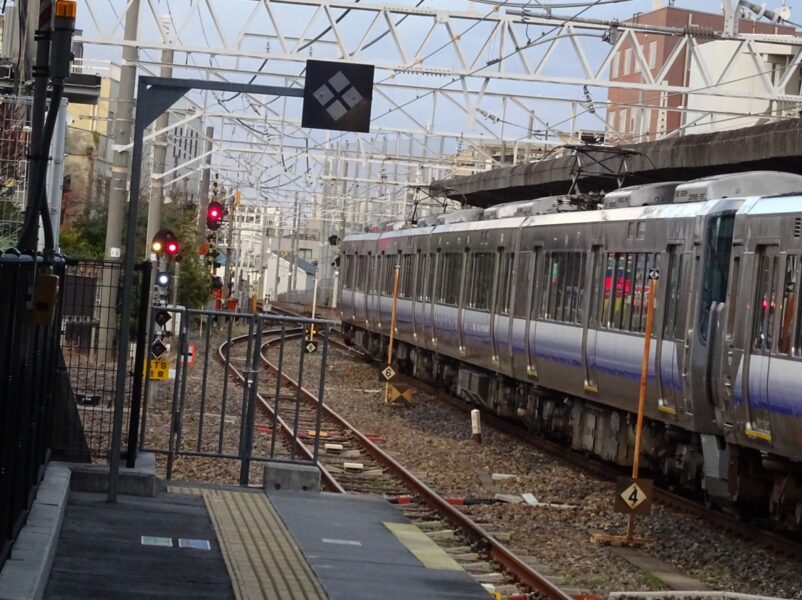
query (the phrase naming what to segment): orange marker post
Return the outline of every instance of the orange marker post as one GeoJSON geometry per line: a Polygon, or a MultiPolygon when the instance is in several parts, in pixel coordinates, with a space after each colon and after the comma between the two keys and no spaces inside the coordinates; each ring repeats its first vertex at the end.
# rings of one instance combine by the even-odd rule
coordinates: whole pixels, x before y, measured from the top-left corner
{"type": "MultiPolygon", "coordinates": [[[[390,327],[387,364],[390,365],[392,361],[393,352],[394,334],[396,319],[398,293],[400,266],[400,264],[396,264],[395,267],[394,277],[393,296],[390,327]]],[[[385,382],[384,399],[386,404],[388,401],[389,382],[385,382]]]]}
{"type": "MultiPolygon", "coordinates": [[[[639,473],[639,467],[644,421],[650,354],[651,334],[653,325],[656,282],[659,277],[659,270],[651,269],[649,273],[649,294],[647,308],[646,326],[642,358],[635,444],[632,471],[632,479],[636,486],[639,473]]],[[[637,505],[631,505],[632,511],[629,512],[626,536],[615,536],[604,534],[596,534],[591,537],[592,541],[598,541],[622,544],[643,544],[649,540],[635,537],[635,516],[634,509],[637,505]]],[[[639,494],[643,494],[640,488],[637,488],[639,494]]]]}

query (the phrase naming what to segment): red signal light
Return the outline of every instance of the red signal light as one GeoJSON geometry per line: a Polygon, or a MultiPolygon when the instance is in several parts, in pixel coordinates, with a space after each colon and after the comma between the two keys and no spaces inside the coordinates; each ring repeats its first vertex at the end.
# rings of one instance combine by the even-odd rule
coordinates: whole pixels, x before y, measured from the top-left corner
{"type": "Polygon", "coordinates": [[[168,242],[165,249],[167,253],[173,256],[174,256],[178,253],[179,247],[177,243],[175,242],[168,242]]]}
{"type": "Polygon", "coordinates": [[[211,230],[217,230],[221,225],[224,214],[224,209],[222,204],[216,201],[213,201],[209,203],[207,211],[207,228],[211,230]]]}

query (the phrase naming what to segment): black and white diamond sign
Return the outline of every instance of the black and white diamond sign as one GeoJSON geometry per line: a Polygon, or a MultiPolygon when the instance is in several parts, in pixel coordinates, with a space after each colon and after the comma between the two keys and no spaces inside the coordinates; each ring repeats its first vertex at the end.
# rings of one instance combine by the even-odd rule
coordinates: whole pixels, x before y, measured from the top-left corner
{"type": "Polygon", "coordinates": [[[306,64],[302,126],[311,128],[369,133],[373,85],[374,66],[370,65],[310,60],[306,64]]]}
{"type": "Polygon", "coordinates": [[[380,372],[382,377],[385,381],[389,382],[393,380],[396,374],[396,372],[391,365],[387,364],[380,372]]]}
{"type": "Polygon", "coordinates": [[[311,354],[317,351],[318,345],[317,347],[317,342],[313,341],[308,341],[304,346],[306,353],[311,354]]]}

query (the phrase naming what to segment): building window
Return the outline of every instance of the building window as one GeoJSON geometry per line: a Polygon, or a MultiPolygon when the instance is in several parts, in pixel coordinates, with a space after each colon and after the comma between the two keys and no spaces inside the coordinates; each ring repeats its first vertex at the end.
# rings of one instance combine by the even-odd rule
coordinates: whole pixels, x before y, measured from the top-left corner
{"type": "Polygon", "coordinates": [[[624,50],[623,73],[624,76],[629,75],[631,71],[632,49],[628,48],[624,50]]]}
{"type": "Polygon", "coordinates": [[[625,133],[627,130],[627,116],[628,110],[624,109],[618,113],[619,119],[619,124],[618,129],[619,133],[625,133]]]}
{"type": "Polygon", "coordinates": [[[657,60],[657,41],[650,41],[648,48],[648,65],[650,69],[655,69],[657,60]]]}
{"type": "Polygon", "coordinates": [[[613,56],[611,64],[611,79],[615,79],[619,77],[620,57],[620,53],[616,52],[613,56]]]}

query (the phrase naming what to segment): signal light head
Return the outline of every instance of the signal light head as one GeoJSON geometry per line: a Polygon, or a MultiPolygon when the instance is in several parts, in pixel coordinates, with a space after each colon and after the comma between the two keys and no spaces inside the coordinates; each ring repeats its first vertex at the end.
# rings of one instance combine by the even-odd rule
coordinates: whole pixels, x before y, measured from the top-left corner
{"type": "Polygon", "coordinates": [[[207,228],[211,230],[217,230],[221,225],[224,214],[224,206],[219,202],[213,201],[209,203],[207,211],[207,228]]]}
{"type": "Polygon", "coordinates": [[[175,257],[178,253],[180,249],[180,245],[174,233],[168,229],[162,229],[155,235],[151,243],[151,250],[158,255],[164,252],[171,257],[175,257]]]}
{"type": "Polygon", "coordinates": [[[165,286],[168,285],[169,281],[169,274],[165,272],[161,272],[157,274],[156,283],[161,286],[165,286]]]}

